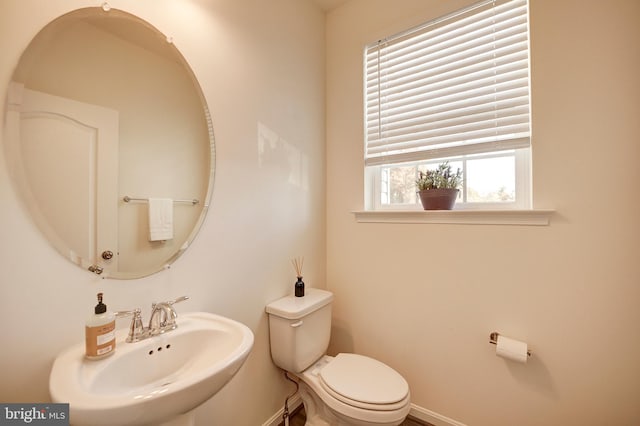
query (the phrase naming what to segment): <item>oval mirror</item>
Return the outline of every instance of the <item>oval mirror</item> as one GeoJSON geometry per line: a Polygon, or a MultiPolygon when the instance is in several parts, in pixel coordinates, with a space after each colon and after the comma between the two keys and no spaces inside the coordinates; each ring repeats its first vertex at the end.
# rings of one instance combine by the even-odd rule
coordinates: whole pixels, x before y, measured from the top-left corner
{"type": "Polygon", "coordinates": [[[55,248],[65,257],[84,268],[111,278],[131,279],[148,275],[167,267],[188,247],[204,220],[212,191],[214,162],[213,132],[207,107],[197,81],[183,57],[170,40],[151,25],[128,13],[116,9],[88,8],[73,11],[51,22],[32,41],[21,57],[8,90],[5,143],[6,157],[16,188],[35,222],[55,248]]]}

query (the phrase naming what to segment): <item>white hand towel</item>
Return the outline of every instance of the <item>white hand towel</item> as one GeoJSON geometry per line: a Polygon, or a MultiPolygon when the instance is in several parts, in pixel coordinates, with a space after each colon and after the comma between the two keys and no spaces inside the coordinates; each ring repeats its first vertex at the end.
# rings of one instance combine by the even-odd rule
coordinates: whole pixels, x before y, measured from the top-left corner
{"type": "Polygon", "coordinates": [[[159,241],[168,240],[173,238],[173,200],[164,198],[149,198],[148,203],[149,225],[149,241],[159,241]]]}

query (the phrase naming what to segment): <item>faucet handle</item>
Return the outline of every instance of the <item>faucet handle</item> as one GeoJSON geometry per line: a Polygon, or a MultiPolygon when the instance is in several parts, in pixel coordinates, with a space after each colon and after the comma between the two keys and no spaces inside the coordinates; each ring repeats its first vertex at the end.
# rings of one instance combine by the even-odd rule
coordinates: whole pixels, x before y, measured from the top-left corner
{"type": "Polygon", "coordinates": [[[172,305],[176,303],[177,303],[188,300],[189,298],[189,296],[181,296],[172,301],[168,301],[167,304],[171,306],[172,305]]]}
{"type": "Polygon", "coordinates": [[[122,318],[124,317],[133,316],[129,329],[129,333],[127,337],[126,342],[130,343],[139,341],[145,338],[148,331],[149,330],[145,329],[142,321],[141,308],[137,308],[131,311],[119,311],[115,313],[117,318],[122,318]]]}
{"type": "MultiPolygon", "coordinates": [[[[175,300],[163,302],[162,303],[166,305],[171,306],[175,304],[189,299],[189,297],[187,296],[182,296],[175,299],[175,300]]],[[[152,303],[152,310],[156,308],[155,307],[160,303],[153,302],[155,303],[152,303]]]]}
{"type": "Polygon", "coordinates": [[[141,313],[141,311],[139,308],[135,308],[137,309],[126,311],[116,311],[115,314],[117,318],[124,318],[126,317],[135,315],[137,313],[141,313]]]}
{"type": "Polygon", "coordinates": [[[176,321],[177,317],[177,313],[173,307],[174,304],[190,299],[188,296],[182,296],[172,301],[167,301],[166,303],[169,307],[169,314],[166,319],[166,323],[165,327],[169,329],[175,329],[177,326],[176,321]]]}

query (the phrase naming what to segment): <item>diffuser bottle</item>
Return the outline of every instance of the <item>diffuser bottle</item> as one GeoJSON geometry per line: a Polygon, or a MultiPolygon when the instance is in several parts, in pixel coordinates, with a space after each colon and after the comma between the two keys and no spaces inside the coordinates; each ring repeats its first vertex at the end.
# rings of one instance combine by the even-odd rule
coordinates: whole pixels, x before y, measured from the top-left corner
{"type": "Polygon", "coordinates": [[[94,314],[87,319],[85,326],[86,348],[86,358],[91,359],[100,359],[110,355],[115,351],[116,342],[115,341],[115,314],[107,311],[107,306],[102,302],[103,294],[99,292],[97,296],[98,302],[94,309],[94,314]]]}
{"type": "Polygon", "coordinates": [[[302,270],[304,258],[296,258],[291,260],[297,275],[297,280],[294,286],[294,291],[295,297],[304,297],[305,293],[305,285],[302,279],[302,270]]]}
{"type": "Polygon", "coordinates": [[[295,284],[295,288],[294,293],[296,297],[303,297],[305,294],[305,285],[303,281],[301,276],[298,276],[295,284]]]}

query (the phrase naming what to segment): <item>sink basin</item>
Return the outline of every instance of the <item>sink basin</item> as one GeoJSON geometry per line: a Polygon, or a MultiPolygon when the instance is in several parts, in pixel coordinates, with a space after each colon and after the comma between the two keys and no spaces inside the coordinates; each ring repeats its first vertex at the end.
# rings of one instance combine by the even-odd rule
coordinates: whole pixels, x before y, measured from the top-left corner
{"type": "Polygon", "coordinates": [[[211,313],[195,312],[180,315],[177,320],[178,329],[135,343],[125,343],[128,330],[118,330],[115,354],[100,360],[88,360],[84,358],[84,341],[61,353],[54,362],[50,377],[50,392],[53,402],[70,404],[70,424],[86,426],[99,426],[160,424],[192,410],[214,395],[235,375],[246,359],[253,345],[253,335],[250,329],[239,322],[211,313]]]}

